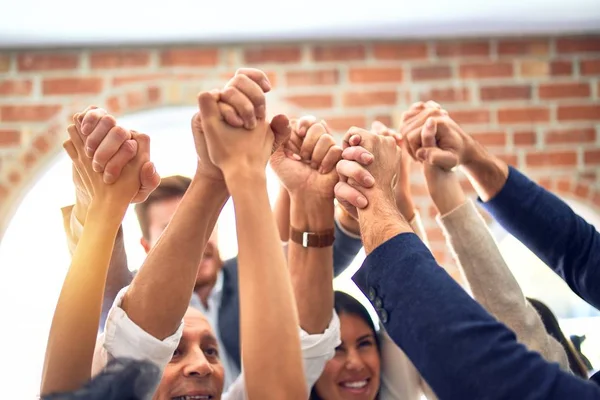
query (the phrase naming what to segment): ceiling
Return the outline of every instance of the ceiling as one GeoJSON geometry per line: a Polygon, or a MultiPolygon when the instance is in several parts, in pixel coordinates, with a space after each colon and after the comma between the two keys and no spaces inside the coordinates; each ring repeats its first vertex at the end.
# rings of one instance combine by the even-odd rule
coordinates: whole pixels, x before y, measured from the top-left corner
{"type": "Polygon", "coordinates": [[[82,2],[78,0],[0,0],[0,48],[95,45],[102,46],[129,44],[188,42],[210,43],[262,41],[335,40],[436,37],[456,36],[548,34],[580,33],[600,30],[600,0],[503,0],[429,0],[425,1],[391,0],[368,0],[351,5],[351,1],[329,0],[305,0],[296,2],[265,0],[232,0],[226,1],[172,0],[151,6],[152,2],[137,0],[103,0],[99,2],[82,2]]]}

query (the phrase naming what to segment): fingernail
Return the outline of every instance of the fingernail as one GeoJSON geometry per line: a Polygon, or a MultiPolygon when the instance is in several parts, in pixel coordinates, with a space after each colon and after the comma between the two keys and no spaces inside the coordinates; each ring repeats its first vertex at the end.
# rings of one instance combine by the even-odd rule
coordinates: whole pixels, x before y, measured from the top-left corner
{"type": "Polygon", "coordinates": [[[81,130],[82,134],[87,135],[88,135],[92,132],[88,132],[91,130],[91,125],[88,123],[82,125],[81,130]]]}
{"type": "Polygon", "coordinates": [[[363,208],[367,206],[368,204],[368,202],[366,198],[361,196],[357,198],[357,203],[359,208],[363,208]]]}
{"type": "Polygon", "coordinates": [[[320,167],[318,171],[320,174],[325,174],[325,170],[324,167],[320,167]]]}
{"type": "Polygon", "coordinates": [[[299,156],[300,155],[294,153],[292,156],[295,160],[300,161],[303,159],[299,156]]]}
{"type": "Polygon", "coordinates": [[[368,176],[364,178],[364,183],[369,186],[372,186],[375,182],[373,177],[369,176],[368,176]]]}
{"type": "Polygon", "coordinates": [[[87,156],[91,158],[92,156],[93,158],[94,150],[90,147],[86,147],[85,151],[87,156]]]}
{"type": "Polygon", "coordinates": [[[103,180],[105,184],[111,184],[114,180],[114,176],[112,174],[106,173],[103,176],[103,180]]]}
{"type": "Polygon", "coordinates": [[[102,167],[98,162],[94,161],[93,160],[92,166],[94,171],[97,172],[102,172],[102,167]]]}
{"type": "Polygon", "coordinates": [[[269,81],[267,79],[263,79],[263,84],[266,89],[267,87],[267,90],[270,90],[271,89],[271,85],[269,81]]]}
{"type": "Polygon", "coordinates": [[[251,130],[256,128],[257,123],[255,118],[253,118],[245,125],[246,129],[251,130]]]}
{"type": "Polygon", "coordinates": [[[369,163],[373,160],[373,156],[371,154],[367,154],[365,153],[361,155],[361,158],[364,163],[369,163]]]}
{"type": "Polygon", "coordinates": [[[257,116],[261,116],[259,117],[264,118],[266,114],[266,107],[263,105],[257,107],[256,112],[257,116]]]}

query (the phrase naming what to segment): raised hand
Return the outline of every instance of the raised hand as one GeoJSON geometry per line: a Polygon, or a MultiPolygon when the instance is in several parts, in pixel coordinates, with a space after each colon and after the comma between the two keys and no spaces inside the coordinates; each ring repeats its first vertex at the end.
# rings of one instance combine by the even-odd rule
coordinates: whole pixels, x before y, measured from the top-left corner
{"type": "Polygon", "coordinates": [[[290,139],[276,150],[270,158],[270,165],[278,176],[282,184],[292,196],[298,193],[302,193],[309,196],[314,195],[326,199],[333,199],[334,195],[333,189],[339,178],[334,167],[341,158],[342,149],[336,145],[335,140],[323,122],[317,122],[315,118],[308,116],[294,122],[290,139]]]}

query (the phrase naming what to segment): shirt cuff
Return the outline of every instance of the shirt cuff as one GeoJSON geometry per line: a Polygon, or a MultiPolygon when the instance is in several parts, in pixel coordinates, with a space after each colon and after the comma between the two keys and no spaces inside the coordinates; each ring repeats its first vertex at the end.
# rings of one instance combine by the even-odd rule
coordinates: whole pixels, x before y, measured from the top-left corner
{"type": "Polygon", "coordinates": [[[353,239],[361,240],[361,236],[349,231],[345,228],[343,226],[340,222],[338,217],[336,216],[334,216],[334,220],[339,230],[347,236],[353,239]]]}
{"type": "Polygon", "coordinates": [[[175,332],[170,336],[162,340],[157,339],[142,329],[131,320],[121,306],[122,299],[128,288],[124,287],[119,293],[116,298],[113,306],[109,312],[105,328],[104,341],[104,348],[110,358],[115,358],[122,357],[149,361],[157,365],[162,372],[171,359],[174,352],[177,348],[183,332],[183,323],[181,323],[175,332]]]}

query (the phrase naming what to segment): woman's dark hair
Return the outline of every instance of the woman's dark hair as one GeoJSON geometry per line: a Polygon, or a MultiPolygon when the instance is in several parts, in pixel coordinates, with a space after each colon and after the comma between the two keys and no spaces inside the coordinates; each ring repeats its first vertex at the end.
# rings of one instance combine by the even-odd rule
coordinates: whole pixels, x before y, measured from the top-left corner
{"type": "Polygon", "coordinates": [[[532,298],[526,298],[529,302],[536,310],[540,316],[547,332],[561,344],[567,355],[569,363],[569,366],[573,373],[585,379],[588,379],[588,372],[584,364],[572,343],[563,333],[556,317],[550,309],[550,308],[540,301],[532,298]]]}
{"type": "Polygon", "coordinates": [[[82,388],[73,392],[67,393],[60,393],[44,396],[41,400],[149,400],[151,397],[161,378],[160,369],[155,365],[146,361],[140,361],[124,358],[112,359],[105,368],[82,388]]]}
{"type": "MultiPolygon", "coordinates": [[[[334,308],[337,314],[340,315],[344,314],[356,316],[366,323],[373,332],[374,337],[378,351],[380,351],[380,343],[375,325],[368,311],[359,301],[349,294],[339,291],[334,291],[334,308]]],[[[316,392],[314,386],[309,400],[324,400],[316,392]]]]}

